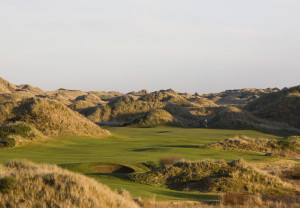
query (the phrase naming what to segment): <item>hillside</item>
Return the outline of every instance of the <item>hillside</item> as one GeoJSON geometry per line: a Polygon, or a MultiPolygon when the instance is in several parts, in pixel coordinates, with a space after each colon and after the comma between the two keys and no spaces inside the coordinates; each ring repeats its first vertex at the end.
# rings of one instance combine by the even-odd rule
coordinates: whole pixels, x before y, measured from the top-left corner
{"type": "Polygon", "coordinates": [[[16,91],[16,86],[7,81],[0,77],[0,91],[1,95],[3,93],[10,93],[14,91],[15,89],[16,91]]]}
{"type": "Polygon", "coordinates": [[[253,88],[254,89],[248,88],[244,88],[246,89],[227,90],[223,92],[206,94],[202,95],[202,97],[206,98],[220,105],[237,105],[246,104],[261,97],[262,96],[270,93],[277,92],[280,90],[277,88],[257,89],[253,88]]]}
{"type": "Polygon", "coordinates": [[[135,174],[131,176],[131,179],[137,182],[153,185],[162,186],[177,190],[211,192],[233,192],[252,193],[276,194],[291,193],[294,191],[291,185],[283,182],[277,177],[272,176],[267,173],[257,169],[249,165],[242,160],[237,160],[227,163],[223,161],[217,162],[209,160],[199,161],[194,162],[184,161],[179,161],[169,165],[164,165],[148,172],[135,174]]]}
{"type": "Polygon", "coordinates": [[[90,178],[61,169],[54,165],[38,165],[25,161],[10,161],[4,165],[0,165],[0,207],[21,207],[25,208],[40,207],[71,207],[84,208],[88,207],[93,208],[138,208],[137,204],[127,197],[112,191],[107,187],[90,178]]]}
{"type": "MultiPolygon", "coordinates": [[[[256,89],[247,89],[228,90],[218,93],[203,94],[195,93],[194,95],[178,92],[171,89],[152,92],[145,90],[124,94],[117,92],[94,91],[86,92],[78,90],[59,89],[54,91],[44,91],[36,87],[28,85],[14,85],[1,78],[0,87],[0,103],[5,103],[10,102],[14,103],[31,98],[45,98],[51,101],[56,101],[69,108],[80,113],[93,122],[105,126],[126,126],[130,125],[139,126],[148,126],[167,125],[198,128],[204,127],[215,128],[248,128],[296,130],[300,128],[300,95],[299,86],[292,88],[280,90],[278,88],[256,89]]],[[[68,134],[72,131],[61,130],[57,127],[54,134],[61,134],[57,132],[63,132],[68,134]]],[[[72,124],[71,119],[67,119],[67,123],[72,124]]],[[[88,130],[83,135],[90,135],[88,130]]],[[[85,130],[77,125],[81,131],[85,130]]]]}
{"type": "Polygon", "coordinates": [[[192,127],[227,128],[250,128],[279,129],[285,129],[290,128],[286,123],[282,122],[268,121],[255,116],[246,110],[241,108],[228,105],[218,105],[206,98],[191,96],[185,97],[175,92],[155,92],[140,96],[125,95],[108,102],[107,104],[103,103],[96,106],[91,103],[85,102],[78,103],[71,105],[72,109],[77,110],[91,120],[101,125],[116,126],[138,125],[143,126],[169,125],[187,127],[192,127]]]}
{"type": "Polygon", "coordinates": [[[28,98],[30,99],[25,99],[19,102],[5,103],[0,106],[0,125],[6,125],[10,123],[20,121],[28,123],[34,125],[38,129],[44,134],[48,136],[77,135],[84,136],[105,136],[109,135],[108,131],[102,129],[98,126],[81,115],[73,111],[62,104],[56,101],[47,99],[37,98],[28,98]]]}
{"type": "Polygon", "coordinates": [[[254,101],[249,103],[245,108],[247,110],[257,117],[273,121],[282,122],[296,128],[300,128],[300,86],[295,86],[297,87],[287,88],[278,92],[267,94],[258,99],[254,101]]]}

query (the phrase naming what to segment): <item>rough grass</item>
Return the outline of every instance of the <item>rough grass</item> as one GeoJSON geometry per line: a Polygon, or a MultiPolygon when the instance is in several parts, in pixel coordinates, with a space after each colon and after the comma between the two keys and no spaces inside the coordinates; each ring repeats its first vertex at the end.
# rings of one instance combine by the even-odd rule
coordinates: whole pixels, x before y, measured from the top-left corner
{"type": "Polygon", "coordinates": [[[261,118],[267,119],[273,121],[283,122],[288,124],[293,127],[300,128],[300,107],[300,86],[296,86],[291,88],[285,89],[278,92],[271,93],[264,96],[248,104],[245,108],[255,115],[261,118]]]}
{"type": "Polygon", "coordinates": [[[132,95],[125,95],[108,103],[107,105],[87,109],[79,112],[86,116],[91,120],[95,122],[112,122],[112,123],[116,122],[124,124],[125,123],[133,123],[138,118],[145,116],[145,114],[154,109],[158,109],[163,107],[164,105],[163,103],[147,102],[139,100],[135,100],[132,95]]]}
{"type": "Polygon", "coordinates": [[[3,126],[4,127],[0,127],[0,138],[5,138],[12,135],[18,135],[24,137],[30,137],[31,135],[30,136],[31,131],[31,127],[30,126],[23,123],[19,123],[19,124],[3,126]]]}
{"type": "Polygon", "coordinates": [[[82,100],[78,100],[76,101],[70,105],[68,107],[72,109],[72,110],[79,111],[83,109],[90,108],[90,107],[94,107],[97,106],[93,103],[88,101],[82,100]]]}
{"type": "Polygon", "coordinates": [[[175,123],[175,120],[171,114],[166,111],[162,109],[155,109],[146,114],[146,116],[138,121],[138,125],[141,126],[150,126],[161,125],[165,125],[175,123]]]}
{"type": "Polygon", "coordinates": [[[206,149],[207,148],[218,150],[250,151],[266,153],[272,153],[277,154],[283,156],[295,156],[300,150],[300,136],[292,136],[280,139],[279,140],[263,138],[253,138],[245,136],[235,136],[235,137],[212,143],[209,143],[204,145],[200,145],[200,148],[206,149]]]}
{"type": "Polygon", "coordinates": [[[12,84],[0,77],[0,93],[9,93],[13,92],[16,88],[16,86],[12,84]]]}
{"type": "Polygon", "coordinates": [[[233,161],[229,163],[223,162],[217,162],[206,160],[207,161],[191,162],[178,162],[172,165],[163,166],[148,172],[135,174],[131,176],[131,179],[137,182],[153,185],[166,186],[172,189],[207,192],[230,192],[255,193],[260,193],[281,194],[290,193],[294,191],[290,185],[283,182],[277,177],[268,174],[257,169],[241,160],[233,161]]]}
{"type": "Polygon", "coordinates": [[[27,161],[11,161],[0,167],[0,207],[22,207],[26,208],[37,207],[60,207],[64,208],[71,207],[85,208],[87,207],[96,208],[100,207],[105,208],[135,208],[139,207],[129,198],[112,191],[107,187],[90,178],[61,169],[54,165],[37,165],[27,161]]]}
{"type": "Polygon", "coordinates": [[[166,157],[160,158],[159,164],[161,165],[159,166],[172,165],[180,161],[184,160],[183,158],[174,156],[172,157],[166,157]]]}
{"type": "Polygon", "coordinates": [[[15,146],[23,143],[30,140],[40,140],[45,137],[44,136],[41,132],[37,130],[34,126],[27,123],[21,122],[16,122],[18,123],[13,123],[0,127],[0,148],[14,147],[15,146]]]}
{"type": "Polygon", "coordinates": [[[47,99],[35,98],[31,98],[29,99],[25,99],[20,102],[11,103],[7,103],[0,106],[0,124],[4,124],[13,121],[15,122],[20,121],[28,123],[34,125],[38,129],[44,134],[48,136],[68,135],[93,136],[105,136],[109,135],[109,131],[101,129],[101,128],[78,113],[73,111],[60,103],[59,102],[47,99]]]}
{"type": "Polygon", "coordinates": [[[252,195],[236,192],[230,192],[232,193],[227,193],[222,195],[221,200],[221,204],[226,207],[238,207],[243,208],[257,207],[262,207],[287,208],[294,208],[299,207],[300,200],[299,196],[295,195],[291,195],[275,196],[270,195],[250,194],[252,195]]]}

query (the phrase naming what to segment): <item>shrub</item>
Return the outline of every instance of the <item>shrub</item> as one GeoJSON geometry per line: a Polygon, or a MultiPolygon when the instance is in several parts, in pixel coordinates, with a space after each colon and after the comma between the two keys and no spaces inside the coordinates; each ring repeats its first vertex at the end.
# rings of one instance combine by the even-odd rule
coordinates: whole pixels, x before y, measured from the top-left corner
{"type": "Polygon", "coordinates": [[[8,136],[13,134],[14,135],[19,135],[23,137],[28,137],[31,130],[32,129],[28,126],[24,124],[18,124],[14,125],[11,125],[3,127],[0,130],[0,138],[4,138],[8,136]]]}
{"type": "Polygon", "coordinates": [[[295,143],[291,141],[286,139],[287,140],[282,140],[278,142],[278,143],[281,147],[283,150],[287,150],[296,151],[297,149],[297,147],[295,143]]]}
{"type": "Polygon", "coordinates": [[[15,178],[11,177],[5,177],[1,179],[0,180],[0,192],[4,194],[6,193],[10,193],[8,192],[13,189],[16,183],[16,182],[15,178]]]}
{"type": "Polygon", "coordinates": [[[16,143],[15,139],[11,138],[6,138],[1,140],[0,141],[0,148],[4,148],[13,147],[17,144],[16,143]]]}
{"type": "Polygon", "coordinates": [[[152,170],[156,168],[157,167],[156,164],[152,161],[148,161],[141,164],[152,170]]]}

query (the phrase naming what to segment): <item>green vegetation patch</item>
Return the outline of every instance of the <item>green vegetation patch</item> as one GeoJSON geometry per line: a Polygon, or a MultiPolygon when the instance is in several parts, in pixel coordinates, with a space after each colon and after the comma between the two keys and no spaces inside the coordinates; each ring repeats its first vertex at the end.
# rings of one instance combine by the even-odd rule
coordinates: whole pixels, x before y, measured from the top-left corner
{"type": "Polygon", "coordinates": [[[0,128],[0,138],[5,138],[11,135],[18,135],[24,137],[28,137],[30,136],[31,128],[27,125],[23,123],[18,123],[20,124],[16,124],[5,126],[0,128]]]}
{"type": "Polygon", "coordinates": [[[7,148],[16,146],[16,140],[12,137],[16,136],[20,136],[23,138],[30,138],[34,137],[34,133],[33,135],[32,131],[31,127],[24,123],[19,123],[17,124],[13,124],[1,127],[0,130],[0,148],[7,148]]]}
{"type": "Polygon", "coordinates": [[[246,136],[234,136],[236,137],[226,139],[221,141],[205,144],[200,146],[200,148],[205,149],[225,150],[242,151],[249,151],[262,152],[264,153],[269,152],[285,156],[290,152],[294,152],[299,153],[300,151],[300,137],[298,136],[292,136],[280,139],[279,140],[263,138],[253,138],[246,136]]]}
{"type": "Polygon", "coordinates": [[[0,181],[0,191],[2,194],[9,193],[10,190],[11,192],[12,188],[13,190],[16,184],[16,179],[12,177],[8,176],[1,178],[0,181]]]}
{"type": "Polygon", "coordinates": [[[260,193],[281,194],[290,192],[294,192],[290,185],[283,182],[277,177],[272,176],[249,165],[242,160],[236,160],[229,162],[221,161],[217,162],[210,160],[205,160],[203,161],[194,162],[184,161],[178,162],[172,165],[166,165],[145,173],[140,173],[131,175],[130,178],[136,182],[148,184],[150,185],[165,186],[171,189],[189,191],[214,192],[231,192],[254,193],[260,193]]]}

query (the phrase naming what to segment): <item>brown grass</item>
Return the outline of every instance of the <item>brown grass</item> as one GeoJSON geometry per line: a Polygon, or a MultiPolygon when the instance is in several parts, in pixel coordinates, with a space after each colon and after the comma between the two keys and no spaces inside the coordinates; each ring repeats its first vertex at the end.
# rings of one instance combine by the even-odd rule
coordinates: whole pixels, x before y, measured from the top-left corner
{"type": "Polygon", "coordinates": [[[291,184],[282,181],[279,177],[273,176],[248,164],[242,160],[238,160],[227,163],[223,161],[216,162],[209,160],[205,160],[203,161],[190,162],[188,161],[179,161],[172,165],[163,166],[148,172],[130,175],[130,178],[135,181],[146,184],[162,186],[177,190],[190,191],[212,192],[217,193],[238,192],[247,193],[266,193],[278,195],[279,194],[294,193],[295,189],[292,188],[291,184]]]}
{"type": "Polygon", "coordinates": [[[160,158],[159,164],[161,165],[159,166],[171,165],[175,164],[177,162],[185,160],[183,158],[174,156],[175,157],[168,157],[160,158]]]}
{"type": "Polygon", "coordinates": [[[255,194],[249,195],[237,192],[232,192],[234,193],[227,193],[222,195],[221,200],[221,205],[223,205],[226,207],[239,207],[244,208],[257,207],[288,208],[294,208],[299,207],[300,203],[300,197],[296,195],[284,195],[280,196],[264,195],[255,194]]]}
{"type": "Polygon", "coordinates": [[[1,183],[0,198],[0,207],[20,207],[24,208],[41,207],[51,207],[68,208],[72,207],[81,208],[136,208],[139,206],[130,199],[128,195],[124,196],[112,191],[107,187],[97,182],[93,179],[61,169],[54,165],[37,165],[27,161],[11,161],[0,167],[0,182],[5,179],[6,183],[1,183]],[[4,187],[6,191],[1,191],[4,187]]]}
{"type": "Polygon", "coordinates": [[[206,148],[220,150],[226,150],[258,152],[270,154],[270,156],[274,154],[287,157],[299,158],[300,148],[300,137],[296,136],[292,136],[278,140],[273,139],[261,138],[253,138],[246,136],[237,136],[230,138],[217,142],[205,144],[200,146],[200,148],[206,148]]]}
{"type": "Polygon", "coordinates": [[[75,112],[62,104],[56,101],[47,99],[35,98],[29,98],[31,99],[26,99],[19,102],[10,103],[6,103],[0,106],[0,124],[4,124],[10,121],[20,121],[28,123],[33,125],[44,134],[48,136],[63,136],[67,135],[88,136],[106,136],[110,133],[106,130],[102,129],[94,123],[90,121],[79,113],[75,112]]]}
{"type": "Polygon", "coordinates": [[[300,93],[300,86],[296,86],[291,88],[285,89],[278,92],[268,94],[248,104],[245,108],[253,114],[261,118],[267,119],[273,121],[284,122],[291,126],[296,128],[300,128],[300,107],[300,96],[297,95],[300,93]]]}
{"type": "Polygon", "coordinates": [[[141,119],[140,120],[138,123],[139,126],[147,126],[145,125],[153,126],[158,125],[171,124],[176,122],[172,115],[166,111],[162,109],[154,109],[156,110],[152,110],[148,113],[147,113],[145,117],[141,119]]]}

